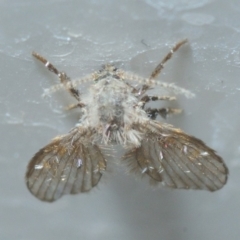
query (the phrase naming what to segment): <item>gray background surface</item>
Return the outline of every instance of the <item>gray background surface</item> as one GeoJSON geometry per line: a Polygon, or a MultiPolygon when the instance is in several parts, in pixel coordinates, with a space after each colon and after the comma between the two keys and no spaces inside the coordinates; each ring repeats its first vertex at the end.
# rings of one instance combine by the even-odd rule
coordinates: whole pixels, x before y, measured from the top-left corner
{"type": "Polygon", "coordinates": [[[240,136],[240,94],[240,2],[233,0],[170,0],[166,1],[148,0],[101,0],[54,0],[42,1],[20,0],[5,1],[1,0],[0,5],[1,12],[0,21],[0,146],[0,239],[36,240],[49,239],[105,239],[128,240],[133,239],[210,240],[238,240],[240,236],[240,136]],[[147,77],[173,44],[187,36],[190,43],[182,48],[167,65],[160,78],[164,81],[173,82],[194,92],[196,97],[190,100],[182,96],[171,106],[184,108],[184,114],[168,118],[168,122],[203,140],[223,157],[230,170],[230,176],[227,185],[219,191],[214,193],[199,191],[173,190],[149,187],[148,182],[140,179],[136,181],[134,176],[127,175],[124,167],[116,165],[106,174],[97,188],[88,194],[65,196],[57,202],[50,204],[39,201],[30,194],[25,186],[24,177],[28,161],[39,148],[45,145],[56,135],[66,133],[77,121],[77,112],[66,112],[61,109],[71,101],[63,91],[44,99],[41,96],[44,90],[57,82],[57,78],[31,57],[32,50],[38,51],[56,65],[60,70],[64,70],[73,78],[81,77],[100,67],[103,63],[112,62],[121,67],[147,77]]]}

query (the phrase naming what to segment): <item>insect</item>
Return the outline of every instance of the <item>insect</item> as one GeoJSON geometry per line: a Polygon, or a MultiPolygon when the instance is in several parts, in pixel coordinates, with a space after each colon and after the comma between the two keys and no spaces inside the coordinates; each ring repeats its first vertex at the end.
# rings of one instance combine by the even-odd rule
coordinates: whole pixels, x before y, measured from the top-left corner
{"type": "Polygon", "coordinates": [[[118,69],[113,65],[107,64],[97,71],[81,79],[73,81],[63,72],[58,71],[56,67],[36,52],[33,52],[33,56],[45,65],[49,70],[57,75],[61,83],[50,88],[47,93],[55,92],[64,87],[77,101],[69,109],[78,108],[80,113],[80,120],[69,133],[55,137],[50,143],[37,152],[28,165],[26,176],[26,184],[32,194],[41,200],[51,202],[66,194],[74,194],[90,191],[100,180],[107,167],[105,151],[109,147],[120,144],[127,150],[121,160],[127,161],[136,171],[143,175],[147,175],[155,182],[160,182],[167,187],[179,189],[202,189],[210,191],[214,191],[223,187],[227,180],[228,170],[222,159],[210,148],[197,138],[188,135],[179,129],[156,120],[157,115],[165,116],[169,113],[178,113],[179,109],[163,108],[146,108],[146,103],[150,101],[165,100],[172,100],[176,98],[167,95],[159,96],[148,96],[146,91],[155,86],[191,97],[191,92],[173,85],[154,80],[160,73],[166,63],[172,56],[188,40],[184,40],[177,43],[154,70],[149,78],[143,78],[131,73],[118,69]],[[85,82],[93,82],[87,94],[81,94],[76,87],[85,82]],[[137,81],[142,86],[134,87],[131,83],[137,81]]]}

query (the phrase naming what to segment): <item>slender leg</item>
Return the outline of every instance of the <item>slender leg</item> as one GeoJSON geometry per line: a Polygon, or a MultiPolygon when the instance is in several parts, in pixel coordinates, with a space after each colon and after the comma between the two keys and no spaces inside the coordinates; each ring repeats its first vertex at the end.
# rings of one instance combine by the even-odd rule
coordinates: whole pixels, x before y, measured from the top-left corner
{"type": "Polygon", "coordinates": [[[182,112],[182,109],[166,108],[158,108],[160,109],[154,108],[155,109],[151,108],[149,108],[145,110],[148,115],[148,117],[154,120],[159,115],[163,118],[164,118],[165,120],[169,113],[170,114],[178,114],[182,112]]]}
{"type": "Polygon", "coordinates": [[[171,83],[168,83],[159,81],[152,79],[147,78],[143,78],[135,74],[134,74],[127,72],[123,72],[122,74],[122,78],[125,80],[137,82],[144,85],[139,89],[138,88],[137,96],[143,95],[148,89],[154,87],[154,86],[158,86],[169,90],[176,94],[182,94],[186,96],[187,98],[191,98],[195,96],[193,93],[183,88],[177,86],[171,83]]]}
{"type": "Polygon", "coordinates": [[[138,104],[138,106],[141,106],[139,107],[144,108],[146,103],[150,101],[165,100],[167,100],[172,101],[177,99],[175,97],[167,96],[150,96],[146,95],[142,97],[138,104]]]}
{"type": "Polygon", "coordinates": [[[185,39],[176,44],[164,58],[157,66],[152,73],[150,77],[145,79],[138,76],[134,74],[127,72],[122,72],[122,78],[128,80],[132,81],[136,81],[143,84],[141,88],[134,92],[138,93],[138,95],[142,95],[150,88],[157,85],[162,87],[171,89],[179,94],[183,94],[190,98],[194,96],[195,95],[185,89],[178,87],[173,84],[165,83],[154,80],[160,73],[163,68],[164,68],[164,64],[172,57],[173,53],[177,51],[180,47],[188,41],[189,40],[185,39]]]}
{"type": "Polygon", "coordinates": [[[132,89],[132,93],[136,95],[136,97],[139,97],[143,95],[143,94],[151,87],[145,84],[144,83],[141,87],[137,88],[136,88],[132,86],[128,83],[125,84],[130,85],[128,86],[132,87],[133,91],[132,89]]]}
{"type": "Polygon", "coordinates": [[[138,95],[139,96],[143,95],[150,87],[149,85],[145,84],[144,84],[140,87],[142,88],[136,89],[136,92],[138,95]]]}
{"type": "Polygon", "coordinates": [[[39,54],[35,52],[33,52],[32,55],[37,59],[43,63],[48,69],[50,71],[56,74],[58,77],[60,81],[66,88],[73,97],[79,101],[80,101],[79,91],[75,88],[74,87],[72,83],[70,78],[67,76],[65,72],[59,72],[55,66],[53,65],[42,56],[39,54]]]}
{"type": "Polygon", "coordinates": [[[167,96],[151,96],[145,95],[145,96],[141,98],[141,102],[142,101],[146,103],[150,101],[165,100],[170,100],[168,101],[176,100],[176,99],[175,97],[167,96]]]}
{"type": "Polygon", "coordinates": [[[150,77],[150,79],[154,79],[155,78],[159,75],[161,71],[164,67],[164,64],[172,57],[173,53],[177,51],[181,46],[187,42],[187,39],[185,39],[181,41],[176,44],[170,51],[157,66],[152,73],[150,77]]]}
{"type": "Polygon", "coordinates": [[[80,107],[81,108],[85,106],[85,104],[80,102],[79,102],[75,104],[72,104],[66,107],[65,110],[70,110],[80,107]]]}

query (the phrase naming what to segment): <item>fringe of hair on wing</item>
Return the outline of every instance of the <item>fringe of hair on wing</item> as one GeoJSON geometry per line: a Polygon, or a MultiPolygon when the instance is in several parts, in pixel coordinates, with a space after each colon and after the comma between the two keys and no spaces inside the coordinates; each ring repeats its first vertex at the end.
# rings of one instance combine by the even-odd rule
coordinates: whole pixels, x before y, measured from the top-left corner
{"type": "MultiPolygon", "coordinates": [[[[97,191],[102,190],[102,187],[108,185],[112,178],[114,174],[114,168],[115,168],[112,163],[111,164],[110,158],[112,158],[113,154],[107,153],[109,154],[105,154],[103,155],[107,158],[105,158],[107,162],[106,168],[105,171],[102,172],[102,175],[100,180],[97,185],[93,186],[95,187],[90,190],[92,191],[87,192],[89,195],[89,192],[93,192],[97,190],[97,191]]],[[[102,146],[101,149],[102,151],[102,146]]]]}
{"type": "Polygon", "coordinates": [[[107,158],[111,158],[115,156],[116,152],[116,151],[113,147],[113,145],[106,145],[100,144],[96,144],[101,150],[101,151],[105,157],[106,156],[107,158]]]}
{"type": "MultiPolygon", "coordinates": [[[[103,174],[105,176],[101,179],[101,183],[108,184],[110,180],[109,181],[110,176],[112,180],[113,178],[117,173],[116,169],[119,169],[119,166],[122,166],[122,161],[121,157],[125,150],[122,145],[111,144],[107,145],[101,144],[97,145],[99,146],[102,151],[102,152],[106,158],[107,163],[107,167],[103,174]]],[[[122,174],[124,178],[124,173],[122,173],[122,174]]]]}
{"type": "Polygon", "coordinates": [[[114,174],[114,167],[112,163],[112,159],[116,156],[116,151],[113,147],[113,145],[107,145],[99,144],[95,143],[100,149],[106,161],[106,169],[103,171],[102,172],[100,171],[102,174],[102,176],[99,182],[94,188],[98,189],[98,190],[102,187],[100,186],[107,185],[109,182],[109,178],[113,176],[114,174]]]}
{"type": "Polygon", "coordinates": [[[127,170],[127,174],[131,175],[135,175],[135,178],[136,180],[141,179],[148,179],[150,185],[154,187],[156,187],[160,182],[159,182],[155,180],[147,174],[143,172],[138,163],[136,158],[135,158],[133,153],[135,150],[135,148],[133,148],[133,149],[129,151],[122,157],[122,161],[125,166],[126,166],[127,170]]]}

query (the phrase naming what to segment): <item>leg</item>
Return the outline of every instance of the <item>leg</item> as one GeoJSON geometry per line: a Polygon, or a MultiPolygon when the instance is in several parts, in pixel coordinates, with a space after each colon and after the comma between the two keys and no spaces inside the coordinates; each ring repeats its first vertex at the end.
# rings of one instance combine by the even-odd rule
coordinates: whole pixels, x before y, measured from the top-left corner
{"type": "Polygon", "coordinates": [[[176,98],[175,97],[167,96],[150,96],[146,95],[144,96],[143,96],[138,104],[138,106],[139,106],[143,108],[144,108],[145,104],[150,101],[165,100],[170,100],[168,101],[176,100],[176,98]]]}
{"type": "Polygon", "coordinates": [[[71,82],[71,79],[63,72],[59,72],[56,67],[55,67],[48,61],[43,57],[37,53],[35,52],[33,52],[32,55],[37,59],[43,63],[48,69],[50,71],[56,74],[58,77],[60,81],[66,88],[74,98],[75,98],[79,101],[80,101],[79,92],[76,88],[74,88],[71,82]]]}
{"type": "Polygon", "coordinates": [[[149,88],[153,88],[154,86],[158,86],[164,88],[164,89],[168,89],[174,93],[177,94],[182,94],[186,96],[187,98],[191,98],[195,96],[193,93],[183,88],[177,86],[172,83],[168,83],[159,81],[152,79],[147,78],[143,78],[135,74],[134,74],[127,72],[122,72],[122,78],[125,80],[139,82],[137,83],[143,84],[141,88],[136,91],[137,94],[135,95],[139,96],[143,95],[149,88]]]}
{"type": "Polygon", "coordinates": [[[182,110],[180,109],[168,108],[164,108],[156,109],[158,108],[151,109],[153,108],[148,108],[147,110],[146,108],[146,113],[147,113],[149,118],[155,120],[157,116],[158,115],[160,115],[162,118],[167,119],[165,118],[169,115],[167,114],[178,114],[182,112],[182,110]]]}
{"type": "Polygon", "coordinates": [[[138,88],[138,95],[140,96],[144,94],[150,87],[149,85],[145,84],[143,85],[142,86],[139,90],[138,88]]]}
{"type": "Polygon", "coordinates": [[[66,107],[65,110],[70,110],[80,107],[81,108],[85,106],[85,104],[80,102],[79,102],[75,104],[72,104],[66,107]]]}
{"type": "Polygon", "coordinates": [[[170,51],[163,59],[160,64],[157,65],[157,66],[152,73],[150,77],[150,79],[153,79],[157,77],[160,73],[163,68],[165,63],[172,57],[173,53],[177,51],[181,46],[187,42],[187,39],[183,40],[177,43],[170,51]]]}
{"type": "Polygon", "coordinates": [[[141,98],[141,102],[142,101],[146,103],[150,101],[165,100],[170,100],[168,101],[176,100],[176,99],[175,97],[167,96],[151,96],[145,95],[145,96],[141,98]]]}
{"type": "MultiPolygon", "coordinates": [[[[132,93],[136,95],[136,97],[138,97],[144,94],[150,87],[149,85],[143,84],[141,87],[137,88],[134,87],[130,84],[126,82],[126,84],[132,88],[132,93]]],[[[134,76],[133,74],[132,76],[134,76]]],[[[136,75],[135,77],[137,77],[136,75]]]]}

